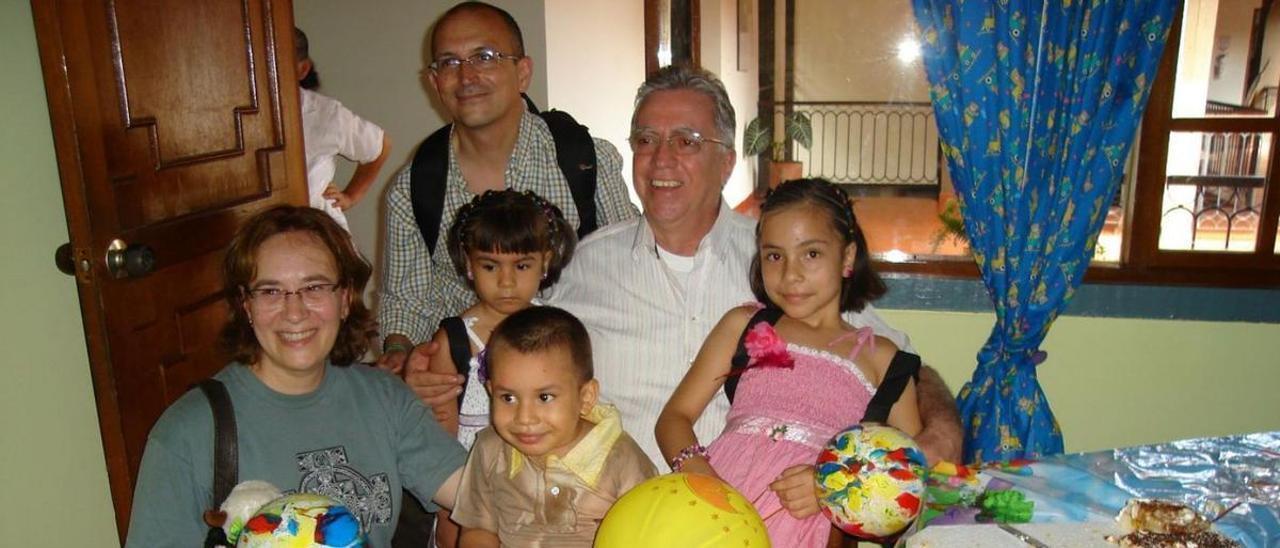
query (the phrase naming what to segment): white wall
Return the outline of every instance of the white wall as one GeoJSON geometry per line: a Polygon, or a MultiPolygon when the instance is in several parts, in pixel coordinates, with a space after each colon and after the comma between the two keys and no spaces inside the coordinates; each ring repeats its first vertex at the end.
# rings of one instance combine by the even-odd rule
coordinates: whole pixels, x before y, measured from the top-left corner
{"type": "MultiPolygon", "coordinates": [[[[639,0],[600,1],[596,0],[546,0],[546,56],[535,69],[546,75],[548,100],[545,106],[565,110],[590,129],[594,136],[608,140],[616,146],[624,159],[623,175],[627,181],[631,181],[631,154],[627,144],[633,102],[636,90],[644,78],[644,3],[639,0]]],[[[634,190],[628,185],[632,201],[638,203],[634,190]]]]}
{"type": "MultiPolygon", "coordinates": [[[[749,30],[741,37],[746,63],[743,70],[738,70],[739,42],[738,0],[704,0],[701,4],[701,62],[703,67],[720,77],[736,111],[735,143],[737,151],[741,151],[743,129],[756,116],[758,100],[758,58],[755,54],[759,27],[755,1],[743,2],[753,11],[749,14],[742,14],[749,30]]],[[[751,193],[754,183],[754,159],[745,158],[740,154],[733,172],[723,191],[726,202],[732,206],[736,205],[751,193]]]]}
{"type": "MultiPolygon", "coordinates": [[[[1211,56],[1224,55],[1217,64],[1220,73],[1214,78],[1211,71],[1209,83],[1208,99],[1234,105],[1242,104],[1245,92],[1249,82],[1245,81],[1252,28],[1253,13],[1259,6],[1259,0],[1229,0],[1220,2],[1211,56]]],[[[1211,59],[1211,67],[1216,63],[1211,59]]]]}

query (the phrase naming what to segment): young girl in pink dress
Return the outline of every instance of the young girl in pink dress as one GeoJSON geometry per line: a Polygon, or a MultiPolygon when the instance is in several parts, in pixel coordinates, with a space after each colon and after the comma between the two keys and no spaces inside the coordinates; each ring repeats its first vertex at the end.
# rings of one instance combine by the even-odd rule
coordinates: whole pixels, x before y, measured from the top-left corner
{"type": "MultiPolygon", "coordinates": [[[[740,491],[760,511],[774,546],[789,547],[825,546],[832,528],[820,511],[812,468],[823,445],[838,431],[862,420],[897,351],[893,343],[866,330],[856,330],[840,318],[843,311],[856,311],[886,291],[882,281],[872,270],[864,236],[843,190],[821,179],[803,179],[782,184],[766,198],[757,230],[758,253],[752,264],[752,289],[762,305],[746,305],[729,311],[709,335],[695,361],[658,418],[656,433],[660,448],[675,470],[716,475],[740,491]],[[736,387],[724,432],[704,449],[691,428],[727,380],[736,387]]],[[[920,429],[914,382],[908,381],[896,402],[888,401],[887,423],[915,436],[920,429]]]]}

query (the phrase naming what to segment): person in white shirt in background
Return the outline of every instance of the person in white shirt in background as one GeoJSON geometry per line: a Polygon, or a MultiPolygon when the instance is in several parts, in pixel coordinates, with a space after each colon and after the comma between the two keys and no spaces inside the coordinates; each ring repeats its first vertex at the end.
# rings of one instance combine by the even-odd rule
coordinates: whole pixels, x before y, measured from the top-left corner
{"type": "Polygon", "coordinates": [[[390,150],[390,141],[382,128],[360,117],[336,100],[313,91],[320,85],[313,61],[309,58],[309,43],[305,33],[295,27],[295,54],[300,96],[307,174],[309,205],[327,213],[345,229],[351,232],[344,212],[358,204],[372,185],[390,150]],[[358,164],[350,180],[342,190],[333,185],[337,156],[341,156],[358,164]]]}

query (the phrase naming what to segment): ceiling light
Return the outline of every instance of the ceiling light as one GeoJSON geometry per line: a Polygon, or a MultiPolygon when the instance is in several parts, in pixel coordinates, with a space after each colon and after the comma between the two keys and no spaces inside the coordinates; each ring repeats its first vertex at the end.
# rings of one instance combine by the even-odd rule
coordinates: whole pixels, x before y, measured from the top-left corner
{"type": "Polygon", "coordinates": [[[897,47],[897,58],[904,64],[909,64],[913,62],[921,56],[921,48],[919,43],[912,37],[908,37],[901,41],[897,47]]]}

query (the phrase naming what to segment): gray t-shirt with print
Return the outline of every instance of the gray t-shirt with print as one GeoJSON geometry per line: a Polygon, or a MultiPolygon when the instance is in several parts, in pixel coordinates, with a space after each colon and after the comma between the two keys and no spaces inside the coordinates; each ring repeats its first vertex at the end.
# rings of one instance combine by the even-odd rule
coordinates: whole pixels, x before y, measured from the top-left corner
{"type": "MultiPolygon", "coordinates": [[[[235,412],[238,433],[239,481],[267,480],[284,492],[314,492],[340,500],[357,517],[372,547],[389,546],[400,509],[402,487],[427,504],[445,480],[465,463],[466,454],[460,445],[435,422],[431,414],[401,380],[381,370],[358,364],[346,368],[328,365],[322,385],[309,395],[285,396],[268,388],[244,365],[231,364],[214,376],[228,388],[235,412]]],[[[168,408],[150,433],[136,484],[127,547],[199,546],[207,530],[201,515],[211,504],[213,423],[208,399],[199,390],[191,390],[168,408]]]]}

